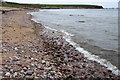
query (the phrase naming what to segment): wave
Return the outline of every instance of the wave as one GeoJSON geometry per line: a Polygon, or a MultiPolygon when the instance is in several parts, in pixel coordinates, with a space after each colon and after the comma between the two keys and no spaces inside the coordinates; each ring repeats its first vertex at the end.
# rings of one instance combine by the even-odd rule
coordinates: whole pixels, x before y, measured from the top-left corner
{"type": "MultiPolygon", "coordinates": [[[[70,44],[74,47],[76,47],[74,48],[80,52],[80,53],[84,54],[84,58],[85,57],[89,60],[95,61],[106,67],[107,67],[107,69],[112,71],[114,73],[112,74],[119,75],[120,75],[120,70],[115,66],[110,63],[112,62],[110,62],[105,59],[103,59],[98,56],[94,55],[90,52],[89,52],[83,48],[78,45],[80,44],[75,43],[71,38],[71,36],[75,36],[74,35],[67,32],[63,30],[59,31],[61,32],[65,35],[63,35],[63,39],[64,39],[70,44]]],[[[48,26],[44,26],[45,28],[50,30],[60,32],[56,29],[54,29],[48,26]]],[[[37,23],[41,23],[35,19],[31,18],[33,19],[30,19],[37,23]]],[[[33,15],[33,13],[29,13],[29,14],[33,15]]]]}
{"type": "Polygon", "coordinates": [[[106,67],[107,67],[107,69],[111,70],[114,74],[119,75],[120,75],[120,71],[117,67],[113,65],[108,61],[105,59],[103,59],[98,56],[92,54],[83,48],[78,45],[78,44],[73,41],[72,40],[69,34],[67,33],[69,32],[64,32],[65,35],[63,37],[64,39],[76,48],[76,50],[77,50],[81,53],[85,55],[83,56],[90,60],[95,61],[106,67]]]}

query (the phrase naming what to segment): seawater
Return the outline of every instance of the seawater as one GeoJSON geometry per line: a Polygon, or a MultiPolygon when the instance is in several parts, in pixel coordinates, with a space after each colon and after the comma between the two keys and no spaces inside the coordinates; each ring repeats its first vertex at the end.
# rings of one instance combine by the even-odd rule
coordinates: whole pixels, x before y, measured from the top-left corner
{"type": "MultiPolygon", "coordinates": [[[[106,60],[116,66],[120,66],[118,63],[118,58],[120,58],[120,54],[118,52],[118,10],[116,9],[46,9],[42,10],[38,11],[40,12],[36,12],[30,13],[33,15],[33,19],[41,23],[45,26],[47,26],[52,29],[65,33],[67,35],[63,37],[69,42],[76,47],[77,50],[82,52],[83,50],[83,53],[87,53],[90,52],[91,54],[92,55],[86,54],[84,55],[88,56],[91,60],[92,58],[96,56],[92,56],[93,55],[99,56],[99,59],[97,59],[98,62],[102,62],[103,61],[105,66],[106,65],[110,66],[106,61],[106,60]],[[87,51],[89,52],[86,52],[87,51]],[[91,55],[91,58],[90,57],[91,55]],[[100,60],[102,61],[99,61],[100,60]]],[[[95,60],[98,57],[94,58],[94,59],[95,60]]]]}

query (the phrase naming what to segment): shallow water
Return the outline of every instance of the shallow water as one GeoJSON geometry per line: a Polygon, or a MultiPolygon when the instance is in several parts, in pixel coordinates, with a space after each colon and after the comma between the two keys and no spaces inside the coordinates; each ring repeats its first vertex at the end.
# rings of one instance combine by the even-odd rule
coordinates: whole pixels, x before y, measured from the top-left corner
{"type": "Polygon", "coordinates": [[[106,59],[116,66],[118,66],[118,57],[120,57],[120,55],[118,52],[118,13],[117,9],[50,9],[48,10],[40,10],[40,12],[36,12],[32,13],[33,15],[33,19],[38,20],[36,21],[40,22],[46,26],[48,26],[51,28],[58,30],[58,31],[67,32],[75,36],[71,36],[72,40],[80,46],[84,48],[86,50],[102,58],[106,59]]]}

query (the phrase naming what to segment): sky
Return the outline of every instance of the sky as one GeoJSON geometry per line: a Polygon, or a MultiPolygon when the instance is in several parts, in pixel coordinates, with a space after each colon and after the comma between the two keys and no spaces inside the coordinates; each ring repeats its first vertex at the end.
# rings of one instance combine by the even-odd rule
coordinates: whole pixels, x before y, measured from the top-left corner
{"type": "Polygon", "coordinates": [[[118,7],[118,3],[120,0],[3,0],[6,1],[13,2],[24,3],[28,3],[41,4],[87,4],[100,5],[104,7],[105,8],[117,8],[118,7]]]}

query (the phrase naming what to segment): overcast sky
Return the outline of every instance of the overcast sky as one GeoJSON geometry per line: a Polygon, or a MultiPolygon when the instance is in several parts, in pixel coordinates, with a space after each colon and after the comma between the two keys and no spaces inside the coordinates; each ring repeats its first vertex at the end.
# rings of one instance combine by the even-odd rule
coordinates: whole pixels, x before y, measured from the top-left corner
{"type": "Polygon", "coordinates": [[[43,4],[89,4],[100,5],[104,7],[105,8],[117,8],[118,6],[118,1],[120,0],[3,0],[6,1],[12,2],[25,3],[30,3],[43,4]]]}

